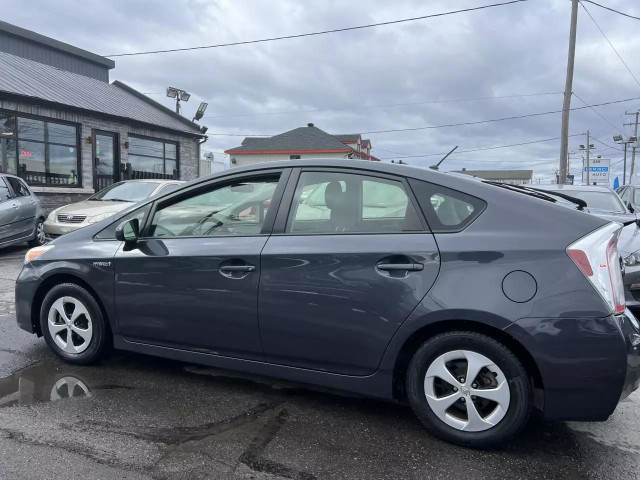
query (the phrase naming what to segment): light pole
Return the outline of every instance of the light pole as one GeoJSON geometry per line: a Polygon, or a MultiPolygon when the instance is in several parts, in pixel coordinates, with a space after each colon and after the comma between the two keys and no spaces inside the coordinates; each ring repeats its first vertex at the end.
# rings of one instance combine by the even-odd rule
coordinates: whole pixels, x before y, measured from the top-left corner
{"type": "Polygon", "coordinates": [[[627,184],[626,183],[626,176],[627,154],[627,144],[637,144],[637,136],[630,136],[625,142],[623,135],[614,135],[613,139],[615,143],[622,144],[624,145],[624,149],[623,172],[623,185],[627,184]]]}
{"type": "MultiPolygon", "coordinates": [[[[590,134],[587,130],[587,142],[586,146],[584,145],[579,145],[579,150],[585,152],[586,152],[586,165],[587,179],[586,181],[587,185],[590,185],[590,151],[596,148],[594,144],[589,144],[590,134]]],[[[584,171],[584,165],[583,167],[583,173],[584,171]]]]}
{"type": "Polygon", "coordinates": [[[167,97],[176,99],[176,113],[180,114],[180,101],[188,101],[190,97],[190,94],[184,90],[173,87],[167,87],[166,93],[167,97]]]}

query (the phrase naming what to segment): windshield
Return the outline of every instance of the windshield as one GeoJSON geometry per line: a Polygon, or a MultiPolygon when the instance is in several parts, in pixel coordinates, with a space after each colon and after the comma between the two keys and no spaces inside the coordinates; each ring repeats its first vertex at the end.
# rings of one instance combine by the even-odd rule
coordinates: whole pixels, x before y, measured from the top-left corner
{"type": "Polygon", "coordinates": [[[145,199],[149,197],[159,184],[158,182],[121,182],[112,185],[102,190],[88,199],[90,200],[101,201],[114,201],[137,202],[145,199]]]}
{"type": "MultiPolygon", "coordinates": [[[[565,192],[570,195],[570,196],[584,200],[587,204],[587,208],[590,208],[602,210],[618,213],[626,213],[626,209],[619,198],[618,195],[613,192],[581,191],[573,190],[565,192]]],[[[553,194],[553,190],[548,193],[553,194]]]]}

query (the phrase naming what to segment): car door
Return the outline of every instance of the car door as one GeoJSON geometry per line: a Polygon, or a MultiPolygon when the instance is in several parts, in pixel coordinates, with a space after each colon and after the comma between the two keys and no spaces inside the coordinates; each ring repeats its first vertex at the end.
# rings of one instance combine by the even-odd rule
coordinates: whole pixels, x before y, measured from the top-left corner
{"type": "Polygon", "coordinates": [[[266,358],[269,362],[350,375],[369,375],[377,369],[385,349],[392,336],[433,285],[439,269],[439,253],[433,236],[420,216],[410,189],[403,178],[348,170],[315,168],[295,171],[285,193],[274,229],[262,252],[259,300],[260,330],[266,358]]]}
{"type": "Polygon", "coordinates": [[[264,360],[259,334],[257,308],[258,285],[261,272],[260,254],[270,233],[278,203],[289,171],[281,169],[229,177],[165,197],[156,203],[135,246],[123,245],[115,257],[115,293],[118,322],[121,333],[127,340],[246,359],[264,360]]]}
{"type": "Polygon", "coordinates": [[[12,189],[14,193],[14,200],[19,206],[19,211],[20,217],[16,227],[20,236],[26,236],[30,235],[34,232],[37,210],[37,202],[24,181],[16,177],[8,176],[5,179],[12,189]]]}
{"type": "Polygon", "coordinates": [[[20,238],[19,219],[20,221],[19,205],[14,199],[12,190],[6,182],[4,177],[0,175],[0,243],[6,243],[15,239],[20,238]]]}

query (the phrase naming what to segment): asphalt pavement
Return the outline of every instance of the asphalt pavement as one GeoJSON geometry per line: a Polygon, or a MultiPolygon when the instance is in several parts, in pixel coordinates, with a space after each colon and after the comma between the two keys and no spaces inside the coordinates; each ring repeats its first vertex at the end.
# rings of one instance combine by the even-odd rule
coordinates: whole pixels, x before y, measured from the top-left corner
{"type": "Polygon", "coordinates": [[[636,393],[620,404],[614,415],[604,423],[547,422],[535,417],[523,433],[502,448],[491,451],[468,450],[439,441],[424,430],[407,407],[274,380],[133,354],[117,352],[97,366],[83,367],[69,366],[56,359],[42,340],[17,328],[14,315],[13,288],[26,248],[0,249],[0,477],[4,479],[303,479],[536,479],[640,479],[640,394],[636,393]]]}

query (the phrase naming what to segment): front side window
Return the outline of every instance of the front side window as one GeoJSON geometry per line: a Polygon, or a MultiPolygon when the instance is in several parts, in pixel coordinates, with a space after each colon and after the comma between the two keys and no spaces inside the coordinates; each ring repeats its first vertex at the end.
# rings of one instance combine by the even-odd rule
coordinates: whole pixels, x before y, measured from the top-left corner
{"type": "Polygon", "coordinates": [[[278,177],[262,177],[254,179],[243,179],[220,185],[206,191],[197,193],[177,201],[161,205],[156,212],[149,228],[149,235],[153,237],[192,237],[250,235],[259,235],[278,182],[278,177]]]}
{"type": "Polygon", "coordinates": [[[6,177],[6,180],[12,188],[14,193],[16,197],[26,197],[31,195],[29,190],[22,180],[15,177],[6,177]]]}
{"type": "Polygon", "coordinates": [[[128,160],[131,165],[133,178],[150,178],[143,175],[153,174],[153,178],[178,178],[177,144],[174,142],[155,140],[131,136],[129,138],[129,147],[128,160]]]}
{"type": "Polygon", "coordinates": [[[287,226],[287,233],[311,233],[318,234],[341,233],[396,233],[422,230],[422,226],[402,183],[398,181],[362,175],[327,172],[304,172],[300,176],[287,226]]]}

